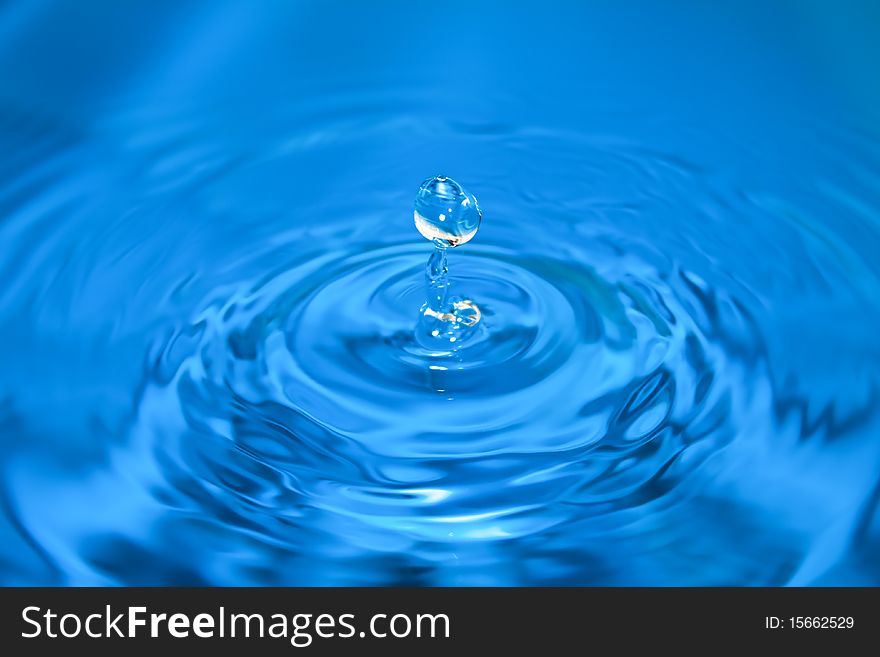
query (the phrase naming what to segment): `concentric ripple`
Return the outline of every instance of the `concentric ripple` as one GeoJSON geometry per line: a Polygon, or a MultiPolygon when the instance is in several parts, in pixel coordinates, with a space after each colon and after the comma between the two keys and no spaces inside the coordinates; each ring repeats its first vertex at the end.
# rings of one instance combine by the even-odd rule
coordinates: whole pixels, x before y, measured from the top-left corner
{"type": "MultiPolygon", "coordinates": [[[[83,583],[272,583],[293,584],[776,583],[812,581],[836,565],[842,543],[876,481],[876,346],[858,370],[861,328],[822,317],[822,308],[856,309],[867,319],[879,319],[877,266],[861,255],[878,231],[865,227],[861,242],[798,211],[803,192],[793,172],[784,201],[710,167],[609,132],[587,134],[525,126],[488,128],[370,110],[370,103],[354,110],[358,123],[280,114],[266,118],[267,131],[285,140],[223,139],[200,117],[115,117],[88,143],[51,128],[44,138],[58,141],[54,159],[35,154],[2,196],[4,340],[20,345],[6,374],[43,354],[64,353],[70,370],[43,375],[40,394],[0,389],[4,422],[32,441],[14,448],[3,493],[40,577],[83,583]],[[412,190],[433,169],[420,153],[468,151],[458,176],[478,195],[485,216],[478,239],[449,254],[451,279],[481,308],[482,320],[458,349],[432,351],[415,339],[430,246],[412,228],[412,190]],[[127,125],[126,167],[78,173],[77,164],[127,125]],[[55,449],[59,462],[44,476],[29,465],[60,427],[80,438],[55,449]],[[107,509],[75,524],[62,522],[67,505],[107,509]],[[59,418],[46,412],[75,389],[78,413],[59,418]],[[382,168],[345,156],[382,149],[382,168]],[[826,360],[825,377],[847,386],[816,386],[814,364],[826,360]],[[91,191],[115,189],[100,206],[91,191]],[[134,574],[131,561],[152,565],[134,574]]],[[[816,161],[834,194],[810,200],[812,209],[844,203],[877,217],[873,183],[843,192],[834,185],[833,166],[816,161]]],[[[873,143],[864,161],[877,162],[873,143]]]]}
{"type": "MultiPolygon", "coordinates": [[[[241,296],[207,308],[194,319],[202,329],[187,356],[162,378],[177,393],[184,423],[223,437],[253,458],[293,475],[304,502],[389,530],[401,525],[412,538],[434,541],[518,537],[591,511],[583,505],[617,505],[666,476],[672,486],[730,438],[732,404],[739,403],[738,418],[748,418],[749,409],[739,382],[743,368],[701,332],[670,288],[656,277],[641,280],[629,272],[618,281],[582,263],[498,248],[473,249],[455,260],[463,286],[488,304],[480,335],[455,352],[428,353],[414,341],[424,250],[404,245],[354,245],[351,250],[299,263],[241,296]]],[[[141,418],[152,426],[169,421],[165,405],[158,417],[141,418]]],[[[641,494],[647,499],[662,493],[662,486],[641,494]]]]}

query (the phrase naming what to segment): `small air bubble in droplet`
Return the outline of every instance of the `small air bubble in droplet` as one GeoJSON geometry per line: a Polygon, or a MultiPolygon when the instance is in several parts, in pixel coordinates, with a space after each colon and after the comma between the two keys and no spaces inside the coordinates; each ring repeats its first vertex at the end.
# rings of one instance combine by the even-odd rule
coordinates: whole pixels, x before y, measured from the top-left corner
{"type": "Polygon", "coordinates": [[[416,227],[425,238],[440,246],[458,246],[471,240],[478,230],[482,217],[476,198],[465,190],[460,184],[445,176],[435,176],[425,180],[418,190],[415,203],[414,218],[416,227]]]}

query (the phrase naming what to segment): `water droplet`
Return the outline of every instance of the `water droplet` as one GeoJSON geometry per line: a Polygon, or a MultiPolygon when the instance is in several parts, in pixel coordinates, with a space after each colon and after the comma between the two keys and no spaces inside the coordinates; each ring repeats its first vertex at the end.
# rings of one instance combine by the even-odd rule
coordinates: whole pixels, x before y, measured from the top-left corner
{"type": "Polygon", "coordinates": [[[425,180],[421,185],[416,196],[414,215],[415,224],[420,233],[426,238],[443,247],[460,245],[472,240],[480,225],[481,214],[476,198],[455,181],[445,176],[435,176],[425,180]]]}

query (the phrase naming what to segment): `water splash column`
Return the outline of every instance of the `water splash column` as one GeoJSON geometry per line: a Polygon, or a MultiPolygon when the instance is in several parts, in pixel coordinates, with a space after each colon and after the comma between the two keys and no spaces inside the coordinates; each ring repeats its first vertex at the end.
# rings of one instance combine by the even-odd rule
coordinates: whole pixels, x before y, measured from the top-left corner
{"type": "Polygon", "coordinates": [[[445,243],[434,242],[435,247],[426,265],[426,302],[422,309],[423,314],[427,312],[437,315],[447,312],[450,308],[447,302],[449,282],[447,260],[447,248],[445,243]]]}
{"type": "Polygon", "coordinates": [[[472,300],[455,296],[450,293],[447,259],[447,250],[466,243],[474,237],[480,225],[482,217],[476,198],[455,181],[445,176],[435,176],[425,180],[417,191],[414,213],[414,223],[419,232],[435,246],[426,266],[426,300],[420,311],[419,333],[424,338],[445,341],[452,344],[460,341],[464,331],[477,325],[482,317],[479,308],[472,300]]]}

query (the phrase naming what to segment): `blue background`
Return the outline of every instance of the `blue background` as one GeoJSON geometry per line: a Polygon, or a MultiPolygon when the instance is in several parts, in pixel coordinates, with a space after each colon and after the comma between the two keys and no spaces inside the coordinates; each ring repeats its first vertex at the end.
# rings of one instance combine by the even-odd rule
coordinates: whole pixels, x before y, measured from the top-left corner
{"type": "Polygon", "coordinates": [[[3,584],[730,585],[880,585],[880,439],[877,416],[880,302],[880,12],[876,3],[832,2],[72,2],[0,2],[0,580],[3,584]],[[479,198],[485,219],[475,241],[450,254],[450,274],[487,312],[479,337],[452,356],[435,356],[411,344],[429,247],[412,228],[412,200],[420,181],[437,172],[455,177],[479,198]]]}

